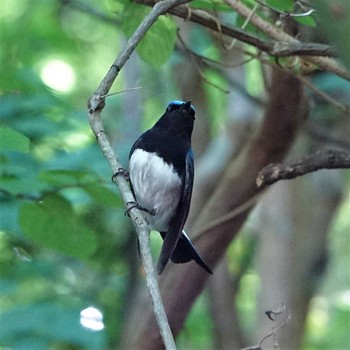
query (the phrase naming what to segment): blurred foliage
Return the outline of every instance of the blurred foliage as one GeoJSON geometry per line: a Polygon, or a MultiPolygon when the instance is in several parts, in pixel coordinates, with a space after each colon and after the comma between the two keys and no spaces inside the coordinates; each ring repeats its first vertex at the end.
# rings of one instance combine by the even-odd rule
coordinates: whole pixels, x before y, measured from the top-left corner
{"type": "MultiPolygon", "coordinates": [[[[114,347],[120,339],[129,299],[134,292],[140,275],[136,238],[128,219],[123,216],[124,208],[115,188],[110,181],[110,171],[95,141],[87,122],[86,101],[113,61],[126,39],[149,10],[123,1],[105,0],[98,3],[91,1],[82,2],[51,0],[41,1],[17,0],[3,0],[0,15],[0,139],[0,199],[1,203],[0,222],[0,347],[12,349],[101,349],[114,347]],[[95,319],[96,328],[83,326],[81,311],[92,305],[103,313],[103,323],[95,319]]],[[[138,70],[138,76],[132,83],[143,87],[141,105],[132,101],[136,116],[127,116],[126,95],[111,96],[104,113],[105,121],[122,161],[126,162],[128,151],[139,131],[152,124],[161,113],[166,103],[179,94],[170,68],[184,59],[175,49],[176,27],[173,18],[163,17],[148,34],[138,49],[139,56],[151,65],[145,65],[136,56],[131,58],[125,69],[138,70]]],[[[211,322],[205,297],[201,297],[197,302],[179,339],[181,348],[200,348],[211,342],[211,322]]],[[[311,326],[307,343],[313,345],[337,338],[340,345],[345,343],[345,333],[339,331],[349,316],[348,304],[336,304],[334,296],[329,295],[332,305],[332,323],[326,337],[313,336],[316,326],[311,326]]],[[[248,315],[254,307],[259,282],[254,270],[248,268],[241,285],[238,303],[243,315],[248,315]]],[[[205,89],[214,134],[219,131],[228,97],[208,84],[205,89]]],[[[219,53],[208,34],[193,28],[193,50],[218,59],[219,53]]],[[[198,0],[193,2],[193,7],[228,12],[228,6],[219,1],[198,0]]],[[[336,274],[347,262],[345,244],[334,248],[339,253],[332,265],[336,274]]],[[[247,257],[243,254],[247,246],[244,241],[237,240],[232,249],[237,257],[237,263],[245,266],[247,257]]],[[[204,72],[208,80],[226,88],[226,83],[217,72],[209,69],[204,72]]],[[[114,85],[114,91],[129,87],[123,70],[114,85]]],[[[349,227],[336,222],[335,232],[344,239],[349,227]]],[[[253,94],[262,92],[261,81],[247,84],[253,94]]],[[[327,294],[329,284],[339,284],[339,279],[330,279],[323,285],[327,294]]],[[[260,74],[259,66],[252,64],[251,69],[254,75],[260,74]]],[[[281,10],[288,11],[291,1],[284,1],[281,10]]],[[[269,1],[270,6],[280,6],[282,2],[269,1]]],[[[342,286],[344,294],[350,281],[347,277],[347,283],[342,286]]],[[[248,329],[253,323],[245,320],[248,329]]]]}
{"type": "MultiPolygon", "coordinates": [[[[136,50],[143,60],[156,68],[159,67],[169,59],[174,50],[176,38],[176,25],[174,21],[171,17],[167,17],[161,16],[150,29],[137,47],[136,50]],[[155,51],[155,42],[156,44],[157,49],[155,51]]],[[[142,21],[150,11],[150,9],[133,3],[128,3],[120,15],[122,31],[126,34],[126,37],[130,37],[142,21]],[[136,12],[138,15],[134,16],[136,12]]]]}
{"type": "Polygon", "coordinates": [[[344,33],[348,33],[350,29],[350,23],[349,19],[350,13],[350,2],[346,0],[336,0],[331,2],[324,0],[320,0],[317,4],[315,3],[320,21],[320,29],[325,36],[326,40],[331,41],[334,46],[336,47],[348,69],[350,68],[350,45],[349,40],[344,40],[344,33]]]}
{"type": "Polygon", "coordinates": [[[327,274],[322,282],[319,295],[314,298],[311,304],[307,322],[307,330],[304,341],[304,348],[308,350],[315,349],[345,349],[349,341],[350,309],[350,272],[349,268],[350,264],[350,248],[349,241],[350,223],[349,219],[350,205],[350,193],[348,193],[342,205],[334,222],[329,239],[330,250],[335,253],[330,255],[330,260],[327,274]]]}
{"type": "MultiPolygon", "coordinates": [[[[87,123],[86,101],[114,57],[122,37],[112,25],[58,1],[3,1],[0,17],[1,31],[0,134],[1,138],[0,157],[1,170],[0,187],[1,202],[0,261],[0,347],[19,349],[102,349],[115,342],[121,327],[123,314],[126,293],[130,293],[130,274],[127,254],[137,258],[136,238],[130,230],[129,221],[123,216],[124,208],[110,179],[110,173],[87,123]],[[104,328],[99,331],[83,327],[80,312],[91,305],[103,312],[104,328]],[[60,70],[57,62],[67,70],[60,70]]],[[[106,2],[100,4],[100,11],[106,10],[112,5],[106,2]]]]}

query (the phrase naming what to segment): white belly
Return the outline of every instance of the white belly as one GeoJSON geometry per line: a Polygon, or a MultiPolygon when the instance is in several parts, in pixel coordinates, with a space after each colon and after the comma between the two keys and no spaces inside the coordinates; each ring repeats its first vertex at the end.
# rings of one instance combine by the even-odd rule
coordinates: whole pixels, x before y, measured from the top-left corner
{"type": "Polygon", "coordinates": [[[181,195],[181,180],[174,170],[173,166],[168,164],[161,158],[154,153],[149,153],[139,149],[136,149],[130,158],[129,167],[130,178],[134,191],[137,202],[143,207],[149,210],[154,210],[156,214],[152,215],[144,213],[150,228],[158,231],[165,232],[168,230],[169,222],[175,214],[181,195]]]}

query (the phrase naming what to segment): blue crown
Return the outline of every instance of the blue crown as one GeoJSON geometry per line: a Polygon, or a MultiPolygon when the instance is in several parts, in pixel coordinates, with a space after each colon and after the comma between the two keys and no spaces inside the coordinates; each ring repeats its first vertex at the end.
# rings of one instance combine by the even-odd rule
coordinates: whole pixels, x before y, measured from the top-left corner
{"type": "MultiPolygon", "coordinates": [[[[170,101],[168,105],[168,107],[171,106],[180,106],[186,103],[185,101],[179,100],[172,100],[174,101],[170,101]]],[[[191,110],[192,108],[195,113],[195,109],[193,105],[191,103],[191,110]]]]}

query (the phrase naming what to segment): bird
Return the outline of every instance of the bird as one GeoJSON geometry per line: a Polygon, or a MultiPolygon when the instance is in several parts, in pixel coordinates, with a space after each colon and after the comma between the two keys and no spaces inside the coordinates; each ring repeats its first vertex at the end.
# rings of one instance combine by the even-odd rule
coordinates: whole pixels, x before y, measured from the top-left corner
{"type": "Polygon", "coordinates": [[[134,143],[129,154],[129,174],[130,186],[136,201],[135,206],[142,210],[150,229],[158,231],[163,239],[163,243],[157,266],[157,273],[161,275],[170,259],[173,263],[185,263],[193,260],[206,271],[212,275],[211,270],[204,261],[183,229],[189,213],[194,179],[194,158],[191,146],[191,137],[194,125],[195,115],[195,109],[190,101],[172,100],[168,105],[164,113],[152,128],[143,133],[134,143]]]}

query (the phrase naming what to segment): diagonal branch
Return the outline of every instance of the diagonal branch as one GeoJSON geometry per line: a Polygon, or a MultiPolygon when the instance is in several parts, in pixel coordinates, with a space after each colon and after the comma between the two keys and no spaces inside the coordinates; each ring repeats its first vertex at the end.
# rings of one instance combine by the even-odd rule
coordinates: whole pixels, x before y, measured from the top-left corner
{"type": "MultiPolygon", "coordinates": [[[[290,35],[286,33],[281,29],[266,21],[261,17],[256,14],[251,14],[252,10],[247,6],[238,0],[225,0],[225,2],[241,15],[247,18],[250,17],[250,23],[262,31],[270,37],[277,41],[276,46],[282,45],[282,47],[291,44],[296,45],[300,45],[301,43],[299,40],[290,35]]],[[[312,56],[305,56],[305,59],[310,62],[319,67],[323,70],[331,72],[343,78],[343,79],[350,80],[348,72],[339,63],[332,59],[328,57],[312,56]]]]}
{"type": "Polygon", "coordinates": [[[155,4],[152,10],[145,18],[130,38],[118,56],[101,82],[97,89],[89,99],[88,106],[90,115],[103,109],[104,105],[104,98],[100,97],[107,94],[120,71],[136,47],[150,28],[156,21],[159,16],[167,12],[171,8],[187,2],[190,0],[164,0],[155,4]]]}
{"type": "MultiPolygon", "coordinates": [[[[157,3],[135,31],[123,48],[96,90],[88,100],[89,118],[90,125],[104,154],[107,159],[114,175],[122,167],[111,145],[105,132],[101,117],[101,113],[105,104],[105,97],[108,93],[113,83],[126,62],[146,33],[155,22],[159,16],[163,14],[172,7],[187,1],[185,0],[165,0],[157,3]]],[[[150,249],[149,234],[149,229],[141,213],[138,209],[134,208],[129,212],[138,236],[142,261],[145,269],[147,285],[152,299],[154,312],[158,325],[162,339],[166,349],[176,349],[175,343],[168,322],[161,299],[156,276],[153,266],[150,249]]],[[[135,201],[124,176],[115,176],[114,180],[126,205],[131,202],[135,201]]]]}
{"type": "MultiPolygon", "coordinates": [[[[189,7],[183,5],[178,7],[169,9],[167,13],[171,14],[184,19],[198,24],[232,38],[234,38],[242,42],[253,46],[264,52],[276,57],[283,57],[299,55],[336,57],[335,50],[330,46],[318,43],[303,43],[299,41],[293,42],[274,42],[269,40],[265,40],[253,34],[238,28],[225,25],[219,22],[219,20],[205,12],[204,11],[191,9],[189,13],[189,7]]],[[[151,7],[155,4],[154,0],[134,0],[134,2],[151,7]]]]}

